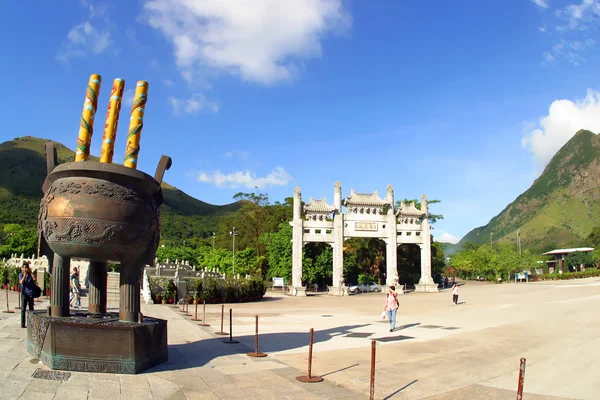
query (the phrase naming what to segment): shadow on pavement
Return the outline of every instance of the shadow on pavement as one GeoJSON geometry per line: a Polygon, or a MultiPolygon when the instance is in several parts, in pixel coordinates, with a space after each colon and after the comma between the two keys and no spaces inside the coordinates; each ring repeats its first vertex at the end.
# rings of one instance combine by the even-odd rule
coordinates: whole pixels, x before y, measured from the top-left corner
{"type": "MultiPolygon", "coordinates": [[[[169,360],[165,363],[148,370],[144,373],[150,373],[159,371],[178,370],[201,367],[205,366],[216,358],[238,354],[245,354],[254,350],[255,335],[233,336],[233,339],[241,343],[227,344],[229,336],[218,337],[180,344],[173,344],[168,346],[169,360]]],[[[259,351],[267,353],[282,351],[300,348],[309,344],[309,332],[284,332],[282,333],[269,333],[259,335],[259,351]]],[[[352,330],[368,326],[368,324],[337,327],[314,332],[314,344],[325,342],[335,337],[351,333],[352,330]]],[[[340,370],[329,373],[339,372],[340,370]]]]}
{"type": "Polygon", "coordinates": [[[420,321],[419,323],[416,323],[406,324],[395,328],[394,331],[397,331],[407,329],[412,327],[421,325],[420,321]]]}
{"type": "Polygon", "coordinates": [[[322,377],[328,376],[342,371],[347,370],[354,367],[361,365],[357,363],[358,364],[349,365],[351,366],[346,367],[330,372],[323,374],[319,375],[322,377]]]}
{"type": "Polygon", "coordinates": [[[397,390],[394,392],[383,398],[383,400],[387,400],[391,398],[397,394],[404,390],[415,383],[419,381],[417,380],[415,380],[410,383],[397,390]]]}

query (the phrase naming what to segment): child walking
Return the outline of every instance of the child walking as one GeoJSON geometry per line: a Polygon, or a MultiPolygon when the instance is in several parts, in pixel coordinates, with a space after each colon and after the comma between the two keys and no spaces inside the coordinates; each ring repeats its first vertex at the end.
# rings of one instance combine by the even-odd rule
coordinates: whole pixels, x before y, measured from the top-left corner
{"type": "Polygon", "coordinates": [[[455,283],[452,288],[453,302],[454,305],[456,305],[458,304],[459,290],[458,286],[455,283]]]}

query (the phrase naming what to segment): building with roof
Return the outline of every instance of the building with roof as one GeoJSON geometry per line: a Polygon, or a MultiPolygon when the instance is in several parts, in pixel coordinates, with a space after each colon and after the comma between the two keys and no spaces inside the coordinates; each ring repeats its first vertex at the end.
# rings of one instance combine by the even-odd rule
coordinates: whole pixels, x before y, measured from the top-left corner
{"type": "MultiPolygon", "coordinates": [[[[567,255],[572,253],[579,252],[588,253],[594,251],[594,248],[588,247],[582,247],[580,248],[556,249],[542,254],[544,255],[551,256],[551,260],[547,260],[548,269],[549,273],[552,273],[560,271],[563,272],[569,272],[569,267],[565,265],[565,259],[567,255]]],[[[585,269],[585,266],[582,265],[574,269],[575,270],[579,271],[585,269]]]]}

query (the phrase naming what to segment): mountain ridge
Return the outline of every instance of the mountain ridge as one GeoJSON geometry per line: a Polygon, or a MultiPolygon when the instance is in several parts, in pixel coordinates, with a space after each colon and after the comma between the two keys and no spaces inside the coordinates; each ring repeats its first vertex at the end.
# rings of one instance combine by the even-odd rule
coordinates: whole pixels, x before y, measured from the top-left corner
{"type": "Polygon", "coordinates": [[[529,188],[508,205],[485,225],[473,229],[459,241],[459,247],[468,242],[473,242],[478,244],[489,243],[491,235],[493,240],[516,242],[516,233],[520,228],[522,246],[527,246],[538,250],[556,246],[566,246],[580,244],[589,234],[594,226],[600,225],[600,207],[596,205],[600,199],[600,137],[591,131],[582,129],[577,132],[552,158],[542,173],[529,188]]]}

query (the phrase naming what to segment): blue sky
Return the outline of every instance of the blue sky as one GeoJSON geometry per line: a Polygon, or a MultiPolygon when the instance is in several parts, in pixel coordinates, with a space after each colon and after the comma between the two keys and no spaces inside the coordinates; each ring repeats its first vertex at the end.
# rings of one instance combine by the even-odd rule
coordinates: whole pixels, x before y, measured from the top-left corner
{"type": "Polygon", "coordinates": [[[0,66],[4,94],[0,100],[3,111],[1,141],[27,135],[50,138],[74,149],[88,76],[94,72],[103,76],[92,154],[99,155],[103,119],[113,78],[124,78],[126,90],[114,161],[123,159],[131,94],[137,80],[149,81],[149,92],[138,168],[152,175],[161,154],[171,155],[175,163],[164,179],[198,199],[216,204],[228,203],[238,191],[254,191],[256,185],[274,201],[290,196],[299,185],[306,200],[325,196],[332,202],[334,181],[341,180],[344,196],[351,190],[385,193],[386,185],[393,184],[397,199],[426,196],[443,201],[431,210],[446,216],[434,228],[435,237],[447,240],[464,236],[470,229],[486,223],[532,183],[551,157],[580,127],[600,132],[599,32],[600,0],[409,1],[359,0],[145,0],[125,2],[62,1],[60,8],[43,1],[3,2],[0,23],[3,60],[0,66]]]}

